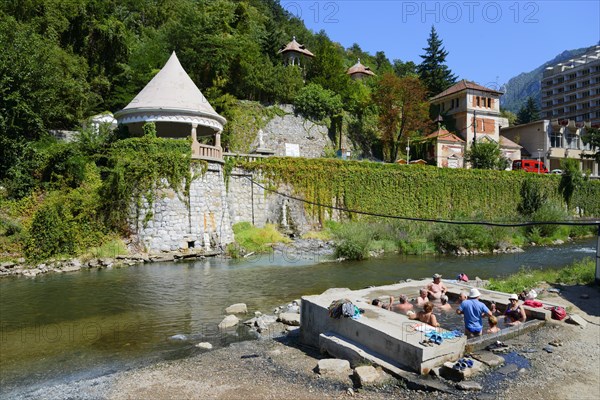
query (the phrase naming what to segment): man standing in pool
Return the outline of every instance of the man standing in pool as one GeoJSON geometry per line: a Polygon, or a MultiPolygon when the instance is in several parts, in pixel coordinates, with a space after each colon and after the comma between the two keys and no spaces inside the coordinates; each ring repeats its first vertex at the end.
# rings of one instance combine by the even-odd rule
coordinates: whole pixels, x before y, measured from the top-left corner
{"type": "Polygon", "coordinates": [[[445,285],[441,281],[442,275],[436,273],[433,276],[433,282],[428,284],[427,289],[429,299],[434,300],[440,300],[440,297],[446,293],[447,289],[445,285]]]}
{"type": "Polygon", "coordinates": [[[483,323],[482,316],[485,315],[492,316],[492,313],[485,304],[479,301],[480,293],[477,288],[474,288],[469,291],[468,299],[462,302],[456,311],[457,314],[464,315],[465,329],[465,333],[469,338],[482,335],[483,323]]]}

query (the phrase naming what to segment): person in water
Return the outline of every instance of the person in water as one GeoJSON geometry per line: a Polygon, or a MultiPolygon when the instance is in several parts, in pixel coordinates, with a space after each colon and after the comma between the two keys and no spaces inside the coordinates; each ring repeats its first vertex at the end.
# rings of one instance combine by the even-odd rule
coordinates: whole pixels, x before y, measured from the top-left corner
{"type": "Polygon", "coordinates": [[[439,327],[441,325],[437,321],[435,314],[433,314],[433,307],[434,309],[433,303],[428,302],[423,305],[423,310],[416,313],[411,311],[407,314],[410,320],[418,320],[431,326],[435,327],[439,327]]]}
{"type": "Polygon", "coordinates": [[[500,328],[497,326],[498,322],[497,318],[496,317],[492,315],[493,316],[490,316],[488,320],[489,324],[489,328],[486,330],[486,334],[492,334],[496,333],[500,331],[500,328]]]}
{"type": "Polygon", "coordinates": [[[419,297],[417,297],[416,302],[417,306],[422,307],[429,301],[428,296],[428,292],[426,288],[422,288],[419,293],[419,297]]]}
{"type": "Polygon", "coordinates": [[[445,295],[445,294],[440,297],[441,304],[436,307],[442,311],[448,312],[452,310],[452,308],[450,304],[448,304],[448,296],[445,295]]]}
{"type": "Polygon", "coordinates": [[[477,288],[472,288],[469,293],[468,299],[462,302],[456,311],[457,314],[464,316],[465,332],[468,338],[474,337],[482,335],[483,325],[482,315],[492,316],[492,313],[485,304],[479,301],[480,293],[477,288]]]}
{"type": "Polygon", "coordinates": [[[519,304],[519,297],[515,294],[511,294],[509,297],[510,304],[508,305],[504,315],[505,315],[504,321],[506,325],[512,326],[517,325],[526,321],[526,316],[524,308],[519,304]]]}
{"type": "Polygon", "coordinates": [[[413,304],[411,304],[408,300],[407,296],[403,294],[402,293],[399,297],[399,303],[395,304],[392,306],[392,310],[400,313],[407,314],[408,312],[409,311],[413,309],[413,304]]]}
{"type": "Polygon", "coordinates": [[[428,284],[427,291],[429,299],[434,300],[439,300],[441,296],[445,294],[447,290],[446,286],[441,282],[442,275],[436,273],[433,276],[433,282],[428,284]]]}

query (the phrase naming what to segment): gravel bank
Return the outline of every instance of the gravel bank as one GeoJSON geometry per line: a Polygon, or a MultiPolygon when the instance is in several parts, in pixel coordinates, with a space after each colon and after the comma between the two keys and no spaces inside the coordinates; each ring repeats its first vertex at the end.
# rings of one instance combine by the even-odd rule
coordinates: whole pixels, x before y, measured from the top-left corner
{"type": "Polygon", "coordinates": [[[471,398],[488,399],[600,399],[600,293],[598,288],[570,287],[564,289],[561,297],[556,296],[550,300],[562,304],[589,321],[585,329],[562,322],[550,322],[542,328],[507,341],[521,358],[526,358],[532,367],[504,375],[494,372],[477,377],[475,381],[482,384],[483,390],[478,392],[430,393],[408,390],[398,381],[379,387],[357,388],[349,376],[323,377],[313,371],[321,356],[312,350],[300,347],[295,336],[235,343],[226,348],[208,351],[187,359],[163,362],[98,378],[69,383],[19,394],[18,399],[200,399],[318,399],[331,398],[388,399],[393,398],[428,399],[471,398]],[[543,350],[553,340],[559,340],[562,344],[549,353],[543,350]]]}

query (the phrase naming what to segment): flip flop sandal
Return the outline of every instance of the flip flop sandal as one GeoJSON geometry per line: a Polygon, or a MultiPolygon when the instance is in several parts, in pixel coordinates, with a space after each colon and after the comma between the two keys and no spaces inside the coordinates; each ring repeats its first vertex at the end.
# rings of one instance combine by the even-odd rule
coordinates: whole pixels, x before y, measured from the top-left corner
{"type": "Polygon", "coordinates": [[[469,367],[467,368],[469,368],[473,367],[474,363],[473,360],[469,359],[464,359],[465,364],[469,367]]]}

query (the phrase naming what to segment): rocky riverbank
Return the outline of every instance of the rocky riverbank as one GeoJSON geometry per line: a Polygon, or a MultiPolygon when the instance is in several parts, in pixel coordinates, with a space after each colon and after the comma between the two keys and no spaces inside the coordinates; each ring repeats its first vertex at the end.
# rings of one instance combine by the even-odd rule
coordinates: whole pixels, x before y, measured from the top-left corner
{"type": "MultiPolygon", "coordinates": [[[[337,374],[334,366],[325,366],[322,361],[324,356],[299,344],[295,331],[285,335],[276,335],[257,340],[242,342],[214,350],[202,350],[199,354],[185,359],[160,362],[152,365],[95,378],[76,381],[15,394],[14,399],[57,399],[67,398],[90,399],[182,399],[297,399],[352,398],[381,400],[390,398],[431,399],[498,399],[519,400],[532,398],[547,399],[596,399],[600,397],[600,292],[598,287],[571,286],[563,287],[560,294],[548,293],[548,301],[560,304],[585,321],[583,327],[553,320],[539,329],[522,334],[505,342],[511,351],[503,355],[506,359],[505,365],[476,377],[467,385],[461,385],[439,378],[429,377],[426,381],[431,389],[438,383],[441,390],[430,392],[408,389],[414,385],[387,375],[375,369],[378,378],[372,385],[360,380],[361,373],[340,364],[337,374]]],[[[293,303],[282,308],[294,307],[293,303]]]]}
{"type": "MultiPolygon", "coordinates": [[[[32,265],[27,263],[25,259],[21,258],[13,262],[0,262],[0,277],[11,276],[19,276],[34,277],[40,274],[51,273],[62,273],[78,271],[83,269],[96,268],[100,269],[104,268],[123,267],[139,264],[158,262],[170,262],[182,260],[199,259],[218,256],[227,257],[224,253],[217,251],[206,251],[202,249],[188,249],[190,250],[155,254],[139,253],[127,255],[118,255],[114,257],[91,258],[87,259],[78,258],[68,259],[52,259],[42,263],[32,265]]],[[[315,239],[297,239],[290,243],[284,244],[278,243],[273,245],[273,253],[291,259],[311,259],[316,261],[328,259],[334,252],[334,242],[315,239]]],[[[247,254],[248,258],[254,254],[247,254]]]]}

